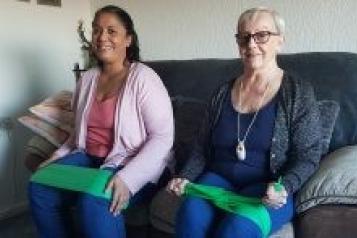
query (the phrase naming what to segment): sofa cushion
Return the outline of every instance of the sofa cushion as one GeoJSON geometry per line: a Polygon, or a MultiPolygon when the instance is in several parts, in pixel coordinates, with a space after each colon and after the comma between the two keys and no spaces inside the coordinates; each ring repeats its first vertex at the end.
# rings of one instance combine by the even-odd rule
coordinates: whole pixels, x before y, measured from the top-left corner
{"type": "Polygon", "coordinates": [[[357,228],[356,224],[357,218],[357,206],[353,205],[319,205],[308,210],[298,216],[294,225],[297,237],[308,238],[355,238],[357,233],[357,228]]]}
{"type": "Polygon", "coordinates": [[[74,115],[71,108],[71,104],[72,92],[66,91],[62,91],[52,96],[47,98],[41,102],[29,108],[29,111],[35,115],[39,118],[50,124],[63,130],[68,132],[68,131],[72,130],[73,126],[74,119],[74,115]]]}
{"type": "Polygon", "coordinates": [[[308,209],[321,204],[357,204],[357,150],[357,146],[346,146],[331,153],[320,163],[320,167],[316,173],[311,177],[298,193],[296,201],[296,208],[298,213],[304,212],[308,209]]]}
{"type": "Polygon", "coordinates": [[[205,103],[196,99],[186,97],[178,96],[173,98],[172,97],[173,110],[174,114],[175,126],[175,140],[174,144],[175,158],[175,171],[180,171],[184,164],[189,154],[194,139],[197,134],[204,116],[206,105],[205,103]]]}
{"type": "Polygon", "coordinates": [[[179,142],[190,143],[195,137],[204,116],[205,109],[206,105],[205,103],[199,100],[193,98],[183,97],[176,97],[172,98],[173,109],[175,121],[175,142],[179,142]]]}
{"type": "Polygon", "coordinates": [[[330,100],[320,100],[322,101],[318,101],[318,103],[320,114],[320,119],[322,134],[323,135],[322,140],[322,155],[326,155],[329,150],[329,147],[334,127],[339,111],[339,105],[337,102],[330,100]]]}
{"type": "Polygon", "coordinates": [[[46,139],[38,135],[34,135],[29,141],[26,146],[25,151],[25,166],[32,172],[33,172],[37,169],[38,165],[44,161],[44,160],[48,159],[57,148],[57,147],[52,144],[46,139]]]}
{"type": "Polygon", "coordinates": [[[31,130],[37,135],[41,136],[47,140],[52,144],[57,147],[58,147],[64,143],[64,142],[68,137],[69,133],[65,131],[50,124],[34,115],[30,115],[26,116],[23,116],[18,119],[18,121],[31,130]]]}
{"type": "Polygon", "coordinates": [[[43,159],[41,160],[48,159],[57,148],[57,147],[52,144],[46,139],[45,138],[38,135],[36,135],[32,137],[27,144],[25,149],[28,154],[33,154],[43,159]]]}

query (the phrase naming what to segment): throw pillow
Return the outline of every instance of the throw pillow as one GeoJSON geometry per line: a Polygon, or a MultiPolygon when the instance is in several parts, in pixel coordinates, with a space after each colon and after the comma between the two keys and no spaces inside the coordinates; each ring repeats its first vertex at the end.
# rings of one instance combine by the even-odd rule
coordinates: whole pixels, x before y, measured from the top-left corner
{"type": "Polygon", "coordinates": [[[320,118],[322,134],[322,155],[324,155],[328,153],[331,139],[334,127],[339,111],[339,105],[337,102],[330,100],[320,100],[322,101],[318,101],[318,105],[320,113],[320,118]]]}
{"type": "Polygon", "coordinates": [[[320,167],[316,173],[311,177],[298,193],[296,199],[296,209],[298,213],[304,212],[308,209],[321,204],[357,204],[357,146],[346,146],[331,153],[320,163],[320,167]]]}
{"type": "Polygon", "coordinates": [[[63,130],[68,131],[72,130],[74,121],[74,115],[71,108],[71,104],[72,92],[66,91],[62,91],[57,94],[46,99],[40,103],[30,108],[30,112],[45,121],[63,130]]]}
{"type": "Polygon", "coordinates": [[[26,152],[30,154],[33,154],[44,159],[48,159],[56,149],[57,147],[50,143],[48,140],[41,136],[37,135],[34,135],[29,141],[26,146],[26,152]]]}
{"type": "Polygon", "coordinates": [[[41,136],[46,139],[52,144],[57,147],[58,147],[63,144],[68,137],[69,133],[54,126],[33,115],[29,115],[27,116],[23,116],[18,119],[20,123],[21,123],[26,127],[33,131],[36,134],[41,136]]]}
{"type": "Polygon", "coordinates": [[[38,135],[34,135],[27,144],[26,146],[25,161],[25,165],[29,170],[29,171],[33,172],[36,170],[40,163],[49,158],[52,154],[57,148],[57,147],[52,144],[46,139],[38,135]]]}

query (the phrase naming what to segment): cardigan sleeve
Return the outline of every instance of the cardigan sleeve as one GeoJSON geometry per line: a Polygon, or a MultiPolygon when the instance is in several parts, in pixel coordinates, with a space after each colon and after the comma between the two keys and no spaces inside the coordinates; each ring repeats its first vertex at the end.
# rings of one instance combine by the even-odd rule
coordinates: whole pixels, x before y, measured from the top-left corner
{"type": "Polygon", "coordinates": [[[139,109],[142,116],[147,136],[147,138],[138,152],[123,169],[118,172],[117,174],[126,184],[133,195],[149,181],[155,180],[163,170],[167,163],[167,158],[169,155],[173,144],[174,136],[174,127],[172,105],[167,90],[159,77],[152,69],[142,71],[140,90],[138,101],[139,109]]]}
{"type": "Polygon", "coordinates": [[[319,118],[320,114],[317,102],[314,95],[313,89],[311,85],[300,81],[300,87],[297,87],[292,105],[290,127],[290,148],[288,154],[288,159],[285,171],[282,177],[284,186],[289,193],[293,193],[297,191],[316,170],[317,170],[321,156],[321,127],[319,118]]]}

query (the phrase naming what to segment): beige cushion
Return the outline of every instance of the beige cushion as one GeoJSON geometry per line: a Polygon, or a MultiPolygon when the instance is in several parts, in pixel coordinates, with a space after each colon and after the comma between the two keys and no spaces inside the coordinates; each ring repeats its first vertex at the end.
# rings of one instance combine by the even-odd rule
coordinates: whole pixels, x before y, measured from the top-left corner
{"type": "MultiPolygon", "coordinates": [[[[169,193],[163,189],[157,193],[153,200],[151,204],[150,211],[150,221],[153,226],[157,229],[165,232],[173,234],[174,232],[174,225],[176,214],[181,202],[181,198],[178,197],[169,193]]],[[[290,222],[282,227],[283,228],[278,231],[269,237],[271,238],[294,238],[293,226],[290,222]]]]}
{"type": "Polygon", "coordinates": [[[26,116],[22,116],[17,120],[26,127],[33,131],[35,134],[40,136],[47,140],[53,145],[57,147],[58,147],[64,143],[68,136],[68,132],[67,132],[52,125],[34,115],[30,115],[26,116]]]}
{"type": "Polygon", "coordinates": [[[71,110],[71,103],[72,93],[68,91],[60,91],[60,92],[44,100],[38,104],[33,106],[28,109],[32,114],[23,116],[18,119],[23,125],[32,130],[35,134],[40,136],[47,140],[52,144],[58,148],[67,138],[70,132],[73,130],[74,116],[73,112],[71,110]]]}
{"type": "Polygon", "coordinates": [[[56,127],[68,132],[68,131],[72,130],[74,121],[74,115],[71,108],[71,103],[72,93],[68,91],[60,91],[60,92],[44,100],[38,104],[33,106],[29,108],[29,111],[44,121],[56,127]]]}

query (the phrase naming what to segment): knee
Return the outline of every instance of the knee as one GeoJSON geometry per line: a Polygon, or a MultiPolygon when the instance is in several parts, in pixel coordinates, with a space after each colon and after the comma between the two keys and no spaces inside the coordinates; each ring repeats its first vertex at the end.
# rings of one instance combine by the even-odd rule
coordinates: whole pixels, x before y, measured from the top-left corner
{"type": "Polygon", "coordinates": [[[88,217],[95,215],[93,214],[98,214],[98,212],[103,213],[109,213],[110,202],[109,201],[102,198],[100,198],[87,194],[82,194],[84,195],[80,196],[77,202],[77,208],[81,216],[88,217]]]}
{"type": "Polygon", "coordinates": [[[56,188],[54,188],[40,184],[32,182],[31,181],[28,185],[28,197],[30,204],[31,208],[45,208],[47,209],[56,207],[59,203],[59,198],[57,193],[56,188]]]}
{"type": "Polygon", "coordinates": [[[262,234],[258,226],[254,223],[248,219],[240,216],[233,215],[229,215],[229,216],[222,220],[222,222],[220,223],[216,232],[215,237],[220,238],[228,238],[232,237],[239,238],[258,238],[262,237],[262,234]]]}
{"type": "Polygon", "coordinates": [[[45,203],[46,201],[46,199],[49,195],[49,187],[39,184],[38,183],[30,182],[28,185],[28,195],[30,202],[36,201],[39,200],[44,200],[45,203]]]}
{"type": "Polygon", "coordinates": [[[76,214],[80,223],[82,230],[83,236],[91,238],[94,237],[125,237],[124,218],[122,214],[115,216],[109,211],[110,205],[110,201],[102,198],[96,197],[88,194],[84,194],[78,199],[77,206],[77,210],[76,214]]]}
{"type": "Polygon", "coordinates": [[[191,227],[197,228],[198,227],[203,227],[207,226],[210,221],[213,220],[214,213],[212,205],[210,204],[206,201],[202,199],[198,198],[189,198],[185,199],[178,211],[176,219],[178,224],[181,224],[188,228],[191,227]]]}

